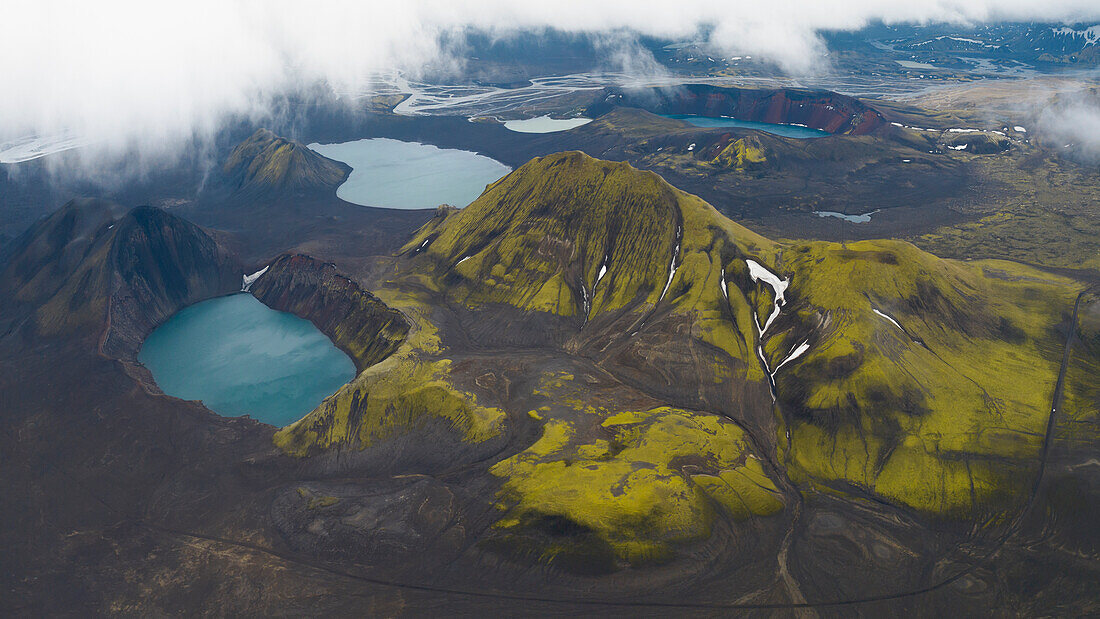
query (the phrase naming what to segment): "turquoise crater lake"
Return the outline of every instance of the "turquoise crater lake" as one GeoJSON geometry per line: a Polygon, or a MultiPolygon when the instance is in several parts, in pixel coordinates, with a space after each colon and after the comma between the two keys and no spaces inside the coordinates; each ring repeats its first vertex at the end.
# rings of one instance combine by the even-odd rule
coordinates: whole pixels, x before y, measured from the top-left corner
{"type": "Polygon", "coordinates": [[[473,152],[455,149],[442,149],[431,145],[383,138],[373,138],[333,144],[310,143],[309,148],[324,156],[347,164],[353,169],[346,181],[337,188],[337,197],[356,205],[401,209],[417,209],[434,208],[442,204],[464,207],[477,198],[488,185],[510,172],[511,168],[495,160],[473,152]]]}
{"type": "Polygon", "coordinates": [[[249,294],[243,293],[205,301],[183,309],[151,333],[140,350],[138,358],[151,372],[157,384],[166,394],[189,400],[201,400],[209,409],[226,416],[249,415],[258,420],[281,427],[301,418],[355,376],[354,363],[310,322],[288,313],[272,310],[249,294]]]}
{"type": "Polygon", "coordinates": [[[758,130],[780,136],[802,139],[824,137],[830,135],[828,132],[799,125],[785,124],[778,124],[743,120],[727,117],[714,117],[695,115],[660,115],[666,118],[683,121],[698,127],[711,128],[735,127],[758,130]]]}

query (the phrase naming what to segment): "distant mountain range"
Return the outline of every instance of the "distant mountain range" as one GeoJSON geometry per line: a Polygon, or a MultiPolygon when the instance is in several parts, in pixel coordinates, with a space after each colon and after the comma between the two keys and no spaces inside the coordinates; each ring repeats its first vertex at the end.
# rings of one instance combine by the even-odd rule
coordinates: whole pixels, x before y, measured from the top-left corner
{"type": "Polygon", "coordinates": [[[1091,66],[1100,64],[1100,25],[1090,24],[1064,25],[1063,24],[1002,24],[965,28],[946,26],[913,27],[905,26],[871,28],[862,33],[864,37],[890,45],[895,50],[917,54],[954,53],[985,58],[1049,64],[1077,64],[1091,66]]]}

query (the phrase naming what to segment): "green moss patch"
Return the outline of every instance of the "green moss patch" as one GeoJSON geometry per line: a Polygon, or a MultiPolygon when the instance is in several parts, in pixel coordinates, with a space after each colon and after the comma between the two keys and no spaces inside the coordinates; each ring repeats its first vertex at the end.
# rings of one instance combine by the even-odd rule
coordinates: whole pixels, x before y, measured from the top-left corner
{"type": "MultiPolygon", "coordinates": [[[[673,545],[708,538],[717,508],[739,519],[771,515],[782,509],[781,495],[750,451],[741,427],[715,416],[662,406],[648,411],[626,411],[605,415],[600,425],[607,438],[585,439],[577,436],[574,426],[558,419],[546,422],[542,437],[528,449],[492,467],[491,472],[505,481],[500,496],[504,516],[495,527],[508,539],[535,540],[528,528],[548,517],[561,518],[575,526],[587,540],[593,534],[601,547],[605,543],[619,560],[638,565],[670,558],[673,545]]],[[[537,554],[557,554],[558,546],[550,543],[537,554]]]]}

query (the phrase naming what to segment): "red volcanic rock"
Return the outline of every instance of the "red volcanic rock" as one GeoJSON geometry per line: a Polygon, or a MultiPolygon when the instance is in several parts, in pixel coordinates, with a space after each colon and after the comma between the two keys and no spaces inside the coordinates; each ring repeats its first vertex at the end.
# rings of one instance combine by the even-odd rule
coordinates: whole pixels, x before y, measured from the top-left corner
{"type": "Polygon", "coordinates": [[[835,134],[862,135],[873,133],[889,124],[878,111],[857,99],[829,91],[816,91],[797,89],[753,89],[725,88],[706,85],[686,85],[676,89],[652,89],[623,91],[615,100],[618,105],[637,107],[659,114],[689,114],[715,117],[726,116],[743,120],[782,124],[798,124],[835,134]]]}

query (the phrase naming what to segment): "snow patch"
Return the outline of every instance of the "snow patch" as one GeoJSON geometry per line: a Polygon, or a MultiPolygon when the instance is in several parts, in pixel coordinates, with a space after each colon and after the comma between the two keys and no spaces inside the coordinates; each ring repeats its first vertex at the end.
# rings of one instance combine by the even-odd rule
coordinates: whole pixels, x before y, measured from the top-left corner
{"type": "Polygon", "coordinates": [[[876,308],[872,307],[872,311],[877,315],[889,321],[900,330],[904,331],[900,324],[893,318],[887,314],[881,311],[876,308]]]}
{"type": "Polygon", "coordinates": [[[787,363],[796,359],[804,354],[809,348],[808,340],[795,347],[780,364],[778,364],[772,373],[773,377],[775,373],[787,363]]]}
{"type": "Polygon", "coordinates": [[[242,275],[242,285],[241,292],[248,292],[255,281],[259,279],[262,275],[268,271],[270,265],[269,265],[250,275],[242,275]]]}
{"type": "Polygon", "coordinates": [[[1053,33],[1057,35],[1075,37],[1085,38],[1087,46],[1095,43],[1100,42],[1100,25],[1094,25],[1084,30],[1078,30],[1066,27],[1052,28],[1053,33]]]}
{"type": "Polygon", "coordinates": [[[746,263],[749,269],[750,277],[754,282],[763,281],[773,288],[776,294],[777,302],[781,304],[784,302],[784,292],[789,285],[789,281],[781,279],[759,263],[751,259],[746,259],[746,263]]]}
{"type": "Polygon", "coordinates": [[[769,285],[773,290],[775,297],[773,310],[763,325],[759,327],[759,318],[757,318],[759,332],[761,336],[778,316],[781,310],[781,306],[785,303],[784,293],[789,284],[789,280],[785,280],[781,279],[757,262],[750,259],[746,259],[751,279],[755,282],[763,281],[769,285]]]}
{"type": "Polygon", "coordinates": [[[658,303],[664,298],[668,291],[677,269],[676,263],[681,247],[681,240],[682,228],[678,225],[676,233],[677,243],[673,253],[669,271],[669,276],[665,286],[659,298],[658,303]]]}

